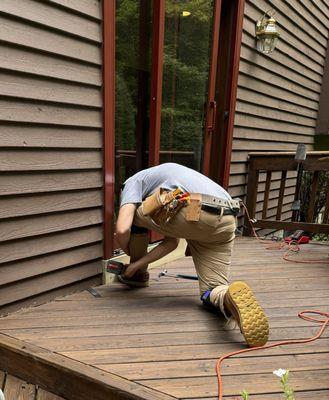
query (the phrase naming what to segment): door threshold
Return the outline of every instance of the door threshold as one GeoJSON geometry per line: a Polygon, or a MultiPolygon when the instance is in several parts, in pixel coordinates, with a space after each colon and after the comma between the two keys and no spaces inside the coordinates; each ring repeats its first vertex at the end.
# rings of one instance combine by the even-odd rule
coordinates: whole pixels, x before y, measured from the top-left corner
{"type": "MultiPolygon", "coordinates": [[[[179,244],[176,249],[164,257],[150,264],[148,268],[152,269],[160,267],[168,263],[179,259],[185,257],[185,252],[187,244],[185,239],[180,239],[179,244]]],[[[110,284],[118,281],[117,276],[113,274],[106,271],[106,268],[109,260],[103,260],[103,284],[110,284]]],[[[121,254],[110,259],[125,263],[129,263],[129,257],[125,254],[121,254]]],[[[155,243],[148,246],[148,251],[149,251],[156,247],[160,243],[155,243]]]]}

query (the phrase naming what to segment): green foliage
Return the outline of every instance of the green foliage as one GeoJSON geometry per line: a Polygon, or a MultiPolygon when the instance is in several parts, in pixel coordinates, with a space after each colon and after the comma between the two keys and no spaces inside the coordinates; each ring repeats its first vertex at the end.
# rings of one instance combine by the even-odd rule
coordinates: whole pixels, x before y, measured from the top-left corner
{"type": "Polygon", "coordinates": [[[318,234],[314,234],[312,237],[312,240],[319,241],[329,241],[329,234],[319,233],[318,234]]]}
{"type": "MultiPolygon", "coordinates": [[[[325,205],[327,193],[329,189],[329,171],[320,171],[318,180],[317,191],[315,200],[314,213],[314,217],[312,222],[316,221],[325,205]]],[[[310,202],[312,187],[313,172],[309,171],[304,171],[302,176],[301,195],[301,215],[306,221],[310,202]]]]}
{"type": "Polygon", "coordinates": [[[288,400],[293,400],[295,399],[294,395],[294,391],[289,387],[288,382],[289,374],[289,370],[287,370],[280,380],[284,393],[284,397],[288,400]]]}
{"type": "MultiPolygon", "coordinates": [[[[279,377],[280,381],[283,391],[284,398],[287,400],[295,400],[294,393],[294,391],[290,388],[288,383],[289,375],[289,370],[288,370],[278,369],[280,370],[273,371],[273,374],[279,377]]],[[[249,400],[249,394],[246,390],[242,390],[241,395],[243,400],[249,400]]]]}

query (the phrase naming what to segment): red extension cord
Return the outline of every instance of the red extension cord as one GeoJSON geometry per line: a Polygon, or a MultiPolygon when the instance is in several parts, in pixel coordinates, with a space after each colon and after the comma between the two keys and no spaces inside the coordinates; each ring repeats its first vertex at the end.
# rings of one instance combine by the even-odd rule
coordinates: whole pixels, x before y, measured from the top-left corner
{"type": "MultiPolygon", "coordinates": [[[[322,323],[321,327],[316,335],[308,339],[292,340],[287,340],[278,342],[263,346],[256,347],[230,352],[219,358],[216,364],[216,371],[218,379],[218,399],[222,400],[223,394],[223,388],[221,372],[221,365],[224,360],[233,356],[236,355],[262,349],[267,349],[283,345],[294,344],[303,344],[312,342],[320,338],[329,323],[329,313],[313,310],[304,310],[298,314],[298,317],[311,322],[322,323]],[[313,314],[325,317],[325,319],[318,319],[305,314],[313,314]]],[[[267,245],[266,249],[281,249],[287,246],[287,250],[282,256],[284,260],[299,263],[307,263],[328,264],[328,262],[323,260],[297,260],[288,258],[288,254],[291,252],[296,252],[300,251],[299,242],[291,242],[288,244],[283,241],[282,242],[273,244],[268,247],[268,241],[265,241],[259,238],[252,224],[249,213],[245,205],[242,203],[252,229],[254,237],[261,243],[267,245]]]]}

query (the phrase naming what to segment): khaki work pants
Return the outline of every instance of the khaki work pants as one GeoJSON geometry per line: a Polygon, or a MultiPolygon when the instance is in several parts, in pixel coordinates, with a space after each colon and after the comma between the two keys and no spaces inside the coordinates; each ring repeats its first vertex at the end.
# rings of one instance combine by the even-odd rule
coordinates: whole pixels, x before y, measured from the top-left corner
{"type": "MultiPolygon", "coordinates": [[[[165,225],[159,226],[153,222],[149,216],[143,216],[141,205],[136,211],[133,224],[137,226],[153,230],[165,236],[186,239],[189,246],[198,277],[200,290],[201,295],[208,290],[215,289],[211,297],[212,303],[219,306],[227,289],[229,270],[236,226],[236,218],[230,215],[222,216],[215,215],[202,210],[199,221],[195,222],[190,221],[186,221],[185,216],[186,208],[181,209],[177,215],[165,225]]],[[[147,244],[147,240],[142,241],[142,237],[146,238],[147,234],[135,234],[130,247],[134,260],[136,257],[134,249],[138,249],[139,255],[145,255],[147,244]],[[141,248],[143,241],[145,247],[141,248]]]]}

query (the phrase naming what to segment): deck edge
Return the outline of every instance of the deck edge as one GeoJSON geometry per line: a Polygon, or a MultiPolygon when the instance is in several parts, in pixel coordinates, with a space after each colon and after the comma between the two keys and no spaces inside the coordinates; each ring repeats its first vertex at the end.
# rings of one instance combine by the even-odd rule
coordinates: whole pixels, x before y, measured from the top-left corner
{"type": "Polygon", "coordinates": [[[152,389],[119,376],[96,368],[78,361],[69,358],[4,334],[0,332],[0,369],[52,392],[69,400],[103,400],[106,398],[110,400],[176,400],[176,398],[159,391],[152,389]]]}

